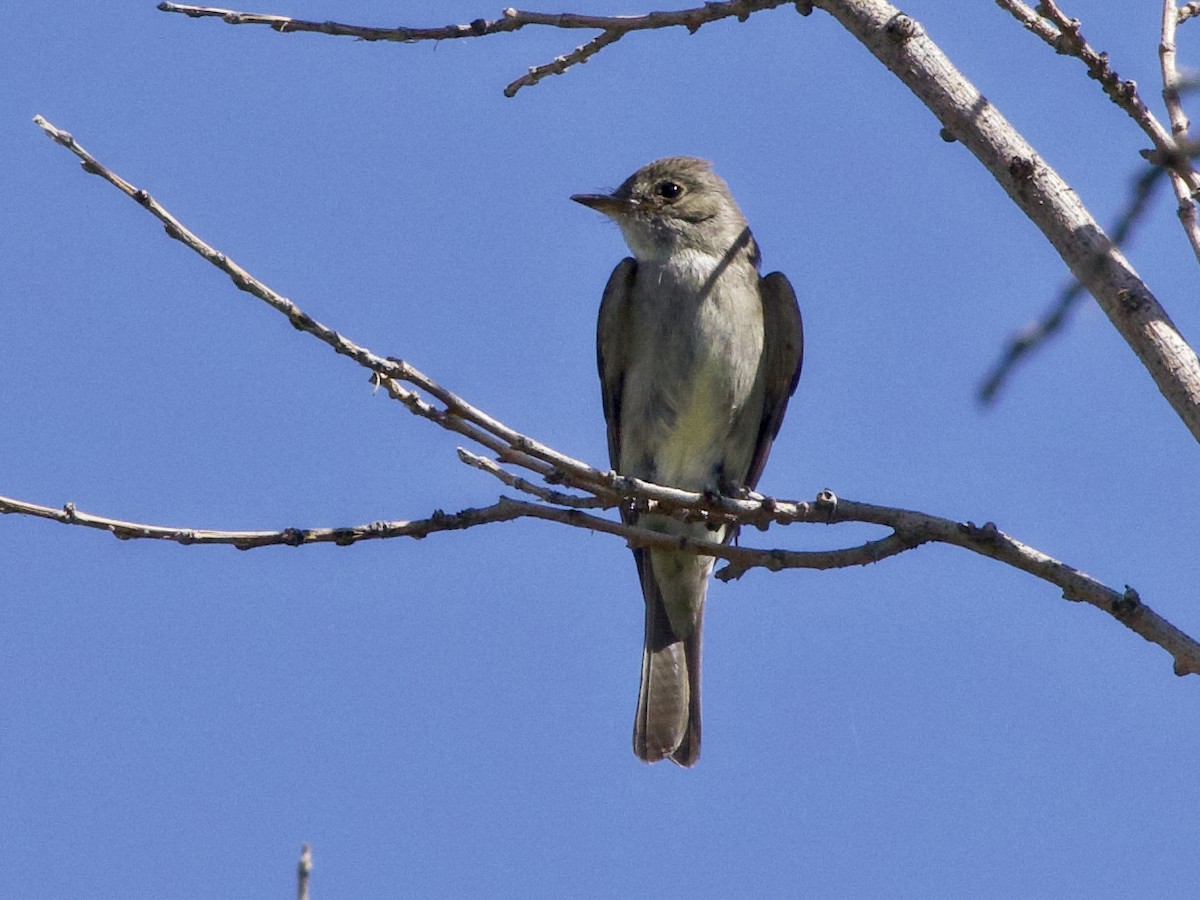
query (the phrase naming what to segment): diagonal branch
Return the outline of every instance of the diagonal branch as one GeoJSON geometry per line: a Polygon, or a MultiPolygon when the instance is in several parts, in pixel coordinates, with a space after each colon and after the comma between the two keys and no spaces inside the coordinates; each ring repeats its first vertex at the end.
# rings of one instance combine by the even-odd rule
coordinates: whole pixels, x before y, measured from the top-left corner
{"type": "Polygon", "coordinates": [[[1171,133],[1167,131],[1142,100],[1133,81],[1122,81],[1110,65],[1107,53],[1098,52],[1082,37],[1080,21],[1067,16],[1053,0],[1042,0],[1035,11],[1019,0],[996,0],[999,4],[1060,53],[1078,58],[1087,66],[1088,75],[1099,82],[1107,95],[1133,118],[1154,144],[1154,150],[1142,153],[1148,160],[1167,169],[1177,200],[1179,217],[1194,254],[1200,261],[1200,224],[1197,220],[1195,197],[1200,195],[1200,176],[1193,167],[1187,139],[1187,120],[1179,100],[1180,80],[1175,65],[1175,30],[1181,18],[1173,0],[1164,0],[1161,27],[1160,57],[1164,88],[1163,94],[1172,123],[1171,133]]]}
{"type": "Polygon", "coordinates": [[[79,157],[85,171],[97,175],[116,187],[162,222],[168,235],[181,242],[229,276],[238,288],[256,297],[287,317],[295,329],[315,336],[338,353],[349,357],[378,376],[393,397],[400,400],[414,413],[482,444],[505,458],[527,456],[535,459],[539,473],[552,477],[557,471],[568,472],[574,480],[602,485],[608,480],[607,476],[584,463],[562,454],[516,431],[473,406],[403,360],[380,357],[312,318],[293,303],[254,277],[235,262],[203,241],[180,222],[146,191],[135,186],[100,163],[66,132],[55,127],[39,115],[33,120],[52,139],[79,157]],[[444,405],[440,410],[396,382],[410,383],[444,405]]]}
{"type": "Polygon", "coordinates": [[[1166,166],[1182,178],[1192,192],[1200,191],[1200,179],[1186,154],[1181,152],[1177,142],[1152,113],[1141,98],[1135,82],[1122,80],[1111,66],[1107,53],[1096,51],[1082,35],[1080,21],[1067,16],[1053,0],[1041,0],[1036,10],[1019,0],[995,0],[999,5],[1009,12],[1029,30],[1060,53],[1080,59],[1086,65],[1089,76],[1100,83],[1106,95],[1132,118],[1153,142],[1156,152],[1152,162],[1166,166]]]}
{"type": "Polygon", "coordinates": [[[236,287],[258,298],[288,318],[293,327],[312,336],[371,371],[373,380],[414,414],[473,441],[496,453],[501,460],[529,468],[551,483],[564,483],[594,494],[614,498],[638,498],[659,503],[665,511],[701,510],[700,516],[722,521],[729,516],[757,512],[756,523],[765,525],[770,519],[753,501],[707,495],[660,485],[612,472],[603,472],[561,453],[493,418],[402,360],[378,356],[316,320],[190,231],[145,190],[138,188],[96,160],[67,132],[57,128],[38,115],[33,121],[53,140],[81,158],[83,170],[107,180],[162,222],[168,235],[184,244],[230,277],[236,287]],[[439,409],[399,382],[411,383],[444,404],[439,409]]]}
{"type": "Polygon", "coordinates": [[[558,57],[550,63],[530,68],[527,74],[515,80],[505,87],[503,94],[511,99],[522,87],[534,85],[549,75],[562,74],[572,65],[584,63],[606,46],[613,44],[627,32],[611,29],[607,29],[587,43],[576,48],[572,53],[558,57]]]}
{"type": "Polygon", "coordinates": [[[1069,186],[927,36],[920,24],[884,0],[814,0],[814,5],[831,14],[899,78],[939,119],[944,129],[974,154],[1026,215],[1040,229],[1072,271],[1095,298],[1111,322],[1141,360],[1165,398],[1196,439],[1200,441],[1200,361],[1156,298],[1069,186]]]}

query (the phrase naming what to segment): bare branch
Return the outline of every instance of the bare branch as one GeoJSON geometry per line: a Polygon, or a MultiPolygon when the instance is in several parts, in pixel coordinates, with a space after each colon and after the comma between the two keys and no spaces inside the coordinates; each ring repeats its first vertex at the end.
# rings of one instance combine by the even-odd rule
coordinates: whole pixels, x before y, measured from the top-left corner
{"type": "Polygon", "coordinates": [[[469,466],[485,472],[495,477],[507,486],[536,497],[546,503],[573,509],[583,509],[614,508],[622,498],[609,494],[590,497],[583,497],[549,489],[533,483],[504,469],[494,461],[459,447],[457,451],[460,460],[469,466]]]}
{"type": "Polygon", "coordinates": [[[625,32],[613,30],[606,30],[586,44],[578,47],[571,53],[557,58],[550,63],[530,68],[527,74],[515,80],[504,88],[504,96],[512,98],[522,87],[534,85],[549,75],[562,74],[572,65],[585,63],[589,58],[621,38],[625,32]]]}
{"type": "Polygon", "coordinates": [[[581,63],[630,32],[683,26],[693,33],[705,24],[730,17],[743,21],[754,12],[793,3],[803,12],[809,8],[803,0],[723,0],[684,10],[656,12],[633,16],[604,16],[538,13],[506,8],[498,20],[477,19],[470,23],[430,28],[397,27],[387,28],[354,25],[332,21],[318,22],[276,15],[241,12],[227,9],[162,2],[156,7],[163,12],[180,13],[194,18],[216,17],[231,25],[263,25],[282,33],[309,32],[352,37],[368,41],[390,41],[407,43],[478,37],[516,31],[528,25],[568,29],[595,29],[603,32],[587,43],[545,65],[531,68],[527,74],[511,82],[504,90],[505,96],[512,97],[523,87],[534,85],[547,76],[562,73],[572,66],[581,63]]]}
{"type": "Polygon", "coordinates": [[[134,523],[80,512],[71,503],[58,510],[0,496],[0,513],[17,513],[108,531],[119,538],[168,540],[183,544],[228,544],[244,550],[276,545],[299,546],[319,543],[352,544],[363,540],[405,537],[420,539],[431,534],[530,517],[622,537],[632,546],[688,551],[728,561],[716,576],[726,581],[740,577],[752,567],[775,571],[794,568],[827,570],[872,564],[930,542],[953,545],[1000,561],[1060,587],[1066,600],[1086,602],[1107,613],[1146,640],[1164,648],[1172,656],[1176,674],[1200,674],[1200,644],[1145,605],[1130,587],[1121,592],[1001,532],[992,522],[980,526],[906,510],[840,499],[827,490],[810,503],[767,499],[756,501],[771,517],[783,521],[830,525],[851,522],[874,524],[893,529],[889,536],[855,547],[825,551],[800,551],[750,548],[677,536],[601,518],[573,508],[562,508],[502,497],[493,505],[449,514],[439,511],[423,520],[387,522],[340,528],[290,528],[279,531],[214,531],[134,523]]]}
{"type": "MultiPolygon", "coordinates": [[[[1177,155],[1182,156],[1189,171],[1191,167],[1190,158],[1185,150],[1190,144],[1188,133],[1190,123],[1182,105],[1180,87],[1181,80],[1177,69],[1175,35],[1179,19],[1175,0],[1163,0],[1160,48],[1160,63],[1163,81],[1163,99],[1169,115],[1177,155]]],[[[1181,224],[1198,260],[1200,260],[1200,222],[1198,222],[1195,198],[1199,187],[1185,178],[1185,174],[1178,171],[1180,164],[1168,168],[1178,204],[1177,209],[1181,224]]]]}
{"type": "Polygon", "coordinates": [[[936,115],[947,132],[969,148],[1028,217],[1039,227],[1074,274],[1087,288],[1150,373],[1157,386],[1196,439],[1200,440],[1200,361],[1147,286],[1066,183],[962,74],[929,38],[919,24],[884,0],[814,0],[814,5],[830,13],[911,89],[936,115]]]}
{"type": "Polygon", "coordinates": [[[486,446],[505,458],[516,461],[531,456],[540,462],[539,473],[551,477],[556,473],[568,473],[572,481],[605,486],[611,478],[582,462],[562,454],[512,429],[468,403],[403,360],[380,357],[310,317],[291,301],[271,289],[232,260],[203,241],[180,222],[146,191],[138,188],[100,163],[66,132],[57,128],[38,115],[33,120],[57,143],[65,147],[81,159],[84,170],[108,181],[161,221],[168,235],[181,242],[228,275],[238,288],[262,300],[287,317],[295,329],[309,334],[373,372],[393,397],[402,401],[410,411],[486,446]],[[432,396],[444,405],[444,409],[437,409],[413,392],[388,381],[409,383],[432,396]]]}
{"type": "Polygon", "coordinates": [[[1110,64],[1107,53],[1097,51],[1082,37],[1080,20],[1067,17],[1053,0],[1040,0],[1036,11],[1020,0],[995,0],[1001,7],[1009,12],[1035,34],[1061,54],[1076,57],[1086,64],[1089,77],[1098,81],[1107,95],[1134,120],[1153,142],[1155,149],[1151,162],[1168,167],[1182,179],[1191,193],[1200,192],[1200,177],[1192,167],[1190,159],[1148,108],[1139,95],[1135,81],[1122,81],[1110,64]]]}
{"type": "Polygon", "coordinates": [[[1178,9],[1178,21],[1180,25],[1192,17],[1200,16],[1200,3],[1195,0],[1191,2],[1186,3],[1178,9]]]}
{"type": "Polygon", "coordinates": [[[77,509],[72,502],[60,508],[46,507],[7,497],[0,497],[0,514],[13,513],[51,520],[61,524],[81,526],[110,532],[120,540],[146,539],[171,541],[183,545],[230,545],[241,551],[269,546],[297,546],[328,543],[346,546],[366,540],[405,537],[421,539],[435,532],[464,529],[479,525],[519,519],[524,514],[504,502],[487,507],[466,509],[452,515],[438,510],[425,519],[409,521],[383,521],[347,527],[287,528],[272,531],[250,530],[215,530],[146,524],[91,514],[77,509]]]}
{"type": "MultiPolygon", "coordinates": [[[[983,405],[989,405],[995,401],[1000,391],[1018,364],[1064,327],[1070,314],[1086,294],[1086,290],[1079,280],[1073,279],[1064,285],[1051,308],[1043,317],[1028,324],[1013,337],[979,388],[977,399],[983,405]]],[[[1141,222],[1157,187],[1166,170],[1156,166],[1147,169],[1134,181],[1132,191],[1124,209],[1113,227],[1111,239],[1115,246],[1126,247],[1136,226],[1141,222]]]]}
{"type": "Polygon", "coordinates": [[[310,844],[306,843],[302,846],[302,851],[297,868],[297,894],[298,900],[309,900],[309,884],[312,868],[312,853],[310,844]]]}
{"type": "Polygon", "coordinates": [[[1164,0],[1162,17],[1160,49],[1159,54],[1163,80],[1163,97],[1170,118],[1172,135],[1178,144],[1186,145],[1188,141],[1189,120],[1182,106],[1180,91],[1180,77],[1176,63],[1177,51],[1175,38],[1178,21],[1178,11],[1174,0],[1164,0]]]}
{"type": "Polygon", "coordinates": [[[387,28],[357,25],[331,21],[319,22],[278,15],[236,11],[229,9],[162,2],[156,7],[159,11],[183,14],[192,18],[216,17],[231,25],[255,25],[266,26],[280,33],[307,32],[338,36],[346,36],[366,41],[384,41],[403,42],[438,41],[474,37],[515,31],[529,23],[514,15],[509,17],[507,9],[501,19],[490,21],[480,18],[470,23],[428,28],[398,27],[387,28]]]}

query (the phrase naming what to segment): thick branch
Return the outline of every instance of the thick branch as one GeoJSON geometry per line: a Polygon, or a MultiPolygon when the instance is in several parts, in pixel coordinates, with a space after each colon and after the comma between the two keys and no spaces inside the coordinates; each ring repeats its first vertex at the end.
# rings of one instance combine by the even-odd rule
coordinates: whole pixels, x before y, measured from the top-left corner
{"type": "Polygon", "coordinates": [[[1028,217],[1038,226],[1075,275],[1090,291],[1113,324],[1141,360],[1162,393],[1196,439],[1200,440],[1200,361],[1146,285],[1066,183],[959,71],[925,33],[921,25],[883,0],[815,0],[813,5],[830,13],[856,37],[934,112],[947,132],[965,145],[983,164],[1028,217]]]}

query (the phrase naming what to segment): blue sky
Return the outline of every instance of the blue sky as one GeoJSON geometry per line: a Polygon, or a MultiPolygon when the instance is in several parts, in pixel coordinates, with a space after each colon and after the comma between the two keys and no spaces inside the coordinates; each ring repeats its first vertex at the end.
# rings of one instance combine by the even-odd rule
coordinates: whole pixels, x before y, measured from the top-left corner
{"type": "MultiPolygon", "coordinates": [[[[1179,627],[1200,634],[1197,446],[1094,303],[1014,379],[995,408],[980,411],[972,393],[1007,335],[1049,306],[1066,268],[964,148],[941,142],[935,118],[826,15],[777,11],[703,29],[631,36],[575,70],[505,100],[507,81],[587,39],[546,29],[432,46],[371,44],[163,15],[150,2],[64,3],[26,13],[0,36],[1,284],[0,494],[128,519],[211,528],[278,528],[413,518],[493,501],[500,485],[456,461],[456,440],[372,391],[365,371],[303,334],[166,235],[154,220],[47,140],[29,120],[40,112],[216,246],[314,316],[378,353],[403,357],[501,419],[563,451],[603,466],[606,448],[592,346],[600,289],[624,250],[617,229],[567,196],[616,185],[643,162],[678,152],[710,157],[741,203],[771,268],[786,272],[799,293],[807,335],[805,373],[760,488],[796,500],[828,487],[845,497],[987,522],[1119,588],[1128,583],[1179,627]]],[[[952,548],[931,547],[855,571],[755,573],[711,590],[706,621],[704,757],[694,770],[642,766],[630,752],[643,616],[631,556],[617,539],[530,521],[411,541],[253,550],[117,541],[100,533],[7,515],[0,519],[0,897],[288,897],[301,841],[315,844],[314,898],[420,896],[1148,897],[1186,894],[1200,879],[1196,826],[1200,678],[1176,679],[1164,652],[1036,579],[952,548]]],[[[907,9],[1107,224],[1148,142],[1071,59],[1056,56],[993,5],[915,1],[907,9]]],[[[1132,261],[1190,339],[1200,334],[1195,264],[1165,195],[1129,250],[1132,261]]],[[[1067,11],[1157,107],[1156,9],[1079,0],[1067,11]]],[[[435,25],[499,14],[499,3],[292,3],[262,10],[373,24],[435,25]]],[[[747,539],[790,548],[848,546],[878,533],[870,528],[807,526],[747,539]]],[[[579,11],[628,14],[641,7],[594,0],[579,11]]],[[[1195,61],[1193,24],[1181,28],[1181,62],[1195,61]]]]}

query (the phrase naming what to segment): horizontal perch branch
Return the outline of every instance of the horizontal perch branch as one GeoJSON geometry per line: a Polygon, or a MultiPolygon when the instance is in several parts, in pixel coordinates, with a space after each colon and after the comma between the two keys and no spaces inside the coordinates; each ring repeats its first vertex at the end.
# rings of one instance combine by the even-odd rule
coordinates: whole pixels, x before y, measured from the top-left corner
{"type": "Polygon", "coordinates": [[[527,74],[511,82],[503,92],[511,98],[523,87],[534,85],[548,75],[561,74],[574,65],[583,63],[602,49],[633,31],[683,27],[694,33],[705,24],[729,17],[744,21],[751,13],[792,3],[806,13],[809,8],[806,3],[793,0],[724,0],[689,9],[624,16],[601,16],[564,13],[541,13],[505,8],[498,20],[480,18],[466,23],[427,28],[401,26],[392,28],[356,25],[331,21],[313,21],[277,15],[235,11],[230,9],[163,2],[156,7],[161,11],[181,14],[195,18],[218,18],[230,25],[256,25],[269,27],[281,33],[304,32],[353,37],[364,41],[388,41],[404,43],[472,38],[514,32],[526,26],[545,26],[560,29],[600,30],[601,34],[571,52],[543,65],[530,68],[527,74]]]}

